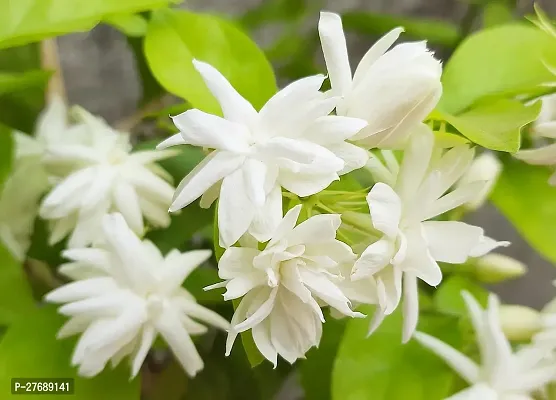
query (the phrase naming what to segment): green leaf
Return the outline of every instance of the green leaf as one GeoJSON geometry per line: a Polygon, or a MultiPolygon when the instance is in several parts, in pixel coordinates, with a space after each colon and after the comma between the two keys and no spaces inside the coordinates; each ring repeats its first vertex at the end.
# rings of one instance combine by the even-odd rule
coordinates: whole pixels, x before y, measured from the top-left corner
{"type": "Polygon", "coordinates": [[[479,303],[485,306],[487,302],[488,294],[487,290],[475,282],[466,277],[458,275],[454,275],[444,281],[435,292],[433,302],[436,310],[446,314],[461,315],[467,315],[467,310],[461,294],[462,291],[467,291],[471,293],[479,303]]]}
{"type": "Polygon", "coordinates": [[[0,194],[2,191],[3,184],[8,177],[12,167],[13,151],[13,138],[10,129],[1,125],[0,126],[0,194]]]}
{"type": "Polygon", "coordinates": [[[29,71],[22,73],[10,73],[0,72],[0,96],[15,91],[25,89],[31,87],[37,87],[45,86],[50,76],[50,72],[39,70],[37,71],[29,71]]]}
{"type": "Polygon", "coordinates": [[[186,279],[183,286],[193,295],[198,302],[207,305],[220,303],[224,302],[223,298],[224,288],[213,289],[208,291],[204,291],[204,287],[220,282],[222,280],[218,277],[218,273],[216,269],[208,267],[199,267],[192,272],[186,279]]]}
{"type": "Polygon", "coordinates": [[[533,87],[555,79],[543,62],[556,59],[556,47],[550,37],[534,27],[520,24],[508,24],[483,30],[466,38],[458,48],[445,66],[442,80],[443,84],[443,95],[438,107],[443,111],[454,114],[460,113],[483,97],[499,93],[527,87],[533,87]]]}
{"type": "Polygon", "coordinates": [[[165,89],[189,101],[194,107],[210,113],[220,113],[220,108],[216,100],[211,94],[192,63],[193,58],[209,63],[219,70],[241,94],[257,108],[261,107],[276,91],[276,84],[272,68],[262,52],[255,43],[232,23],[211,15],[169,10],[160,10],[153,13],[145,40],[144,50],[150,67],[154,75],[165,89]]]}
{"type": "Polygon", "coordinates": [[[323,335],[318,348],[313,348],[306,354],[306,360],[301,361],[300,372],[300,378],[306,400],[325,400],[331,398],[331,387],[329,382],[331,382],[333,366],[344,331],[347,319],[336,319],[327,315],[326,322],[323,327],[323,335]]]}
{"type": "Polygon", "coordinates": [[[460,33],[458,27],[451,23],[434,20],[430,20],[402,17],[385,14],[381,14],[357,11],[358,12],[347,12],[342,15],[342,20],[346,31],[353,31],[361,34],[378,35],[382,35],[397,27],[403,26],[408,37],[416,39],[427,40],[431,43],[438,44],[450,48],[454,48],[460,39],[460,33]]]}
{"type": "Polygon", "coordinates": [[[0,325],[9,325],[19,317],[23,317],[29,314],[35,308],[35,304],[29,284],[28,284],[26,275],[21,264],[13,258],[6,248],[0,245],[0,325]]]}
{"type": "Polygon", "coordinates": [[[0,53],[0,71],[6,74],[13,75],[15,70],[19,72],[22,78],[27,72],[33,72],[32,79],[26,76],[25,80],[30,79],[27,82],[32,84],[21,87],[16,91],[6,91],[0,95],[0,122],[6,125],[26,133],[31,133],[34,128],[36,118],[45,105],[44,98],[44,93],[47,81],[47,75],[42,81],[39,76],[41,74],[49,74],[49,72],[37,72],[41,67],[39,53],[39,49],[37,44],[31,44],[25,46],[1,50],[0,53]]]}
{"type": "Polygon", "coordinates": [[[84,1],[68,0],[20,0],[16,1],[6,0],[0,0],[0,7],[3,11],[0,15],[0,48],[10,47],[41,40],[50,37],[72,32],[89,30],[101,20],[115,14],[132,13],[167,6],[171,0],[88,0],[84,1]]]}
{"type": "Polygon", "coordinates": [[[135,37],[140,37],[145,35],[147,31],[148,23],[145,18],[138,14],[118,14],[116,15],[109,16],[104,19],[104,22],[113,26],[128,36],[135,37]]]}
{"type": "Polygon", "coordinates": [[[491,102],[483,102],[470,110],[456,116],[436,111],[432,115],[433,120],[436,115],[451,125],[470,140],[486,148],[493,150],[511,152],[515,152],[519,150],[521,139],[520,132],[522,127],[536,119],[540,111],[540,102],[527,106],[515,100],[503,99],[499,99],[491,102]]]}
{"type": "MultiPolygon", "coordinates": [[[[9,327],[0,344],[0,387],[9,388],[13,377],[40,378],[74,378],[74,394],[70,399],[81,400],[116,399],[123,400],[138,400],[140,396],[140,378],[129,381],[130,371],[129,366],[124,362],[114,370],[109,367],[103,372],[94,378],[82,378],[77,376],[75,368],[70,366],[71,356],[76,340],[56,340],[56,333],[66,318],[57,315],[53,306],[45,306],[19,318],[9,327]]],[[[30,400],[58,400],[59,395],[42,394],[23,396],[30,400]]]]}
{"type": "Polygon", "coordinates": [[[552,263],[556,263],[556,206],[556,187],[548,185],[548,180],[552,172],[547,168],[529,165],[514,159],[507,159],[504,164],[504,168],[491,195],[491,200],[503,215],[508,219],[527,242],[537,251],[552,263]]]}
{"type": "MultiPolygon", "coordinates": [[[[401,344],[402,320],[401,310],[399,310],[387,317],[379,329],[367,339],[369,319],[352,319],[348,321],[340,346],[332,374],[332,400],[361,400],[365,399],[380,400],[438,400],[446,398],[450,393],[455,374],[439,358],[413,341],[406,344],[401,344]]],[[[457,348],[461,339],[459,330],[453,328],[454,319],[447,316],[420,315],[419,329],[439,338],[457,348]]],[[[363,312],[372,312],[372,308],[366,308],[363,312]]]]}

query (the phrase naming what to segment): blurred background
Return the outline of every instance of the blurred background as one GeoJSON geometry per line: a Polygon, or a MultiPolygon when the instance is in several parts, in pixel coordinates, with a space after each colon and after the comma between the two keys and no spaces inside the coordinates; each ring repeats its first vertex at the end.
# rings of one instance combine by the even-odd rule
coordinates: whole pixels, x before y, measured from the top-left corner
{"type": "MultiPolygon", "coordinates": [[[[283,0],[186,0],[180,7],[224,15],[237,20],[264,49],[276,68],[280,85],[306,74],[325,71],[316,30],[318,14],[321,9],[342,13],[350,51],[353,66],[379,36],[397,25],[405,25],[408,39],[427,39],[439,58],[446,59],[457,44],[461,35],[477,28],[488,19],[509,18],[507,4],[512,3],[511,12],[516,19],[532,12],[533,0],[502,0],[489,2],[488,15],[477,15],[481,9],[480,4],[489,0],[290,0],[286,15],[275,6],[283,0]]],[[[90,32],[73,34],[57,39],[62,70],[69,102],[82,105],[91,112],[102,116],[112,123],[129,120],[137,108],[141,94],[138,75],[141,67],[135,63],[132,52],[133,42],[128,42],[123,34],[107,25],[99,25],[90,32]]],[[[506,220],[490,205],[468,217],[469,221],[485,228],[487,234],[499,240],[509,240],[513,245],[501,251],[524,262],[530,269],[523,278],[492,287],[509,303],[515,302],[539,308],[556,295],[552,282],[556,277],[556,268],[544,260],[525,243],[506,220]]],[[[551,17],[556,16],[556,0],[539,0],[538,2],[551,17]]],[[[141,125],[135,128],[138,134],[148,132],[148,127],[141,125]]],[[[173,99],[161,99],[168,103],[173,99]]]]}

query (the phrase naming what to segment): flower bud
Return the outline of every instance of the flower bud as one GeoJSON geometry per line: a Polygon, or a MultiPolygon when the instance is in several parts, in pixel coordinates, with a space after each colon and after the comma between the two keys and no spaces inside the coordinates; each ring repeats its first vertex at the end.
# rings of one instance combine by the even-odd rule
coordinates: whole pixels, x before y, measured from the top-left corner
{"type": "Polygon", "coordinates": [[[537,311],[529,307],[518,305],[502,305],[499,310],[500,322],[503,332],[508,339],[514,341],[527,341],[542,328],[542,323],[541,314],[537,311]]]}
{"type": "Polygon", "coordinates": [[[478,191],[475,197],[469,201],[464,206],[465,208],[471,211],[475,210],[481,207],[486,201],[499,176],[502,169],[502,164],[493,153],[485,152],[474,159],[469,168],[457,184],[459,186],[473,182],[482,181],[486,182],[482,190],[478,191]]]}
{"type": "Polygon", "coordinates": [[[496,253],[491,253],[477,259],[475,267],[475,275],[478,280],[485,283],[495,283],[519,277],[525,274],[527,270],[527,266],[519,261],[511,257],[496,253]]]}

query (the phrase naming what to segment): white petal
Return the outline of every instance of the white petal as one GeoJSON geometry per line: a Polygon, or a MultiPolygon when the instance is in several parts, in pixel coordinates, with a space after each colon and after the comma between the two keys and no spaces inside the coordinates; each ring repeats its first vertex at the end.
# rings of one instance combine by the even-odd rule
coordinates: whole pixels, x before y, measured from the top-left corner
{"type": "Polygon", "coordinates": [[[300,204],[290,209],[290,210],[286,213],[278,226],[275,231],[271,240],[266,247],[270,247],[269,248],[273,246],[288,235],[294,228],[299,217],[300,212],[302,208],[302,204],[300,204]]]}
{"type": "Polygon", "coordinates": [[[156,146],[157,151],[158,150],[162,150],[172,146],[187,144],[186,140],[183,137],[181,133],[178,133],[171,136],[160,143],[156,146]]]}
{"type": "Polygon", "coordinates": [[[202,196],[201,197],[199,204],[200,207],[206,209],[210,208],[214,201],[219,197],[221,188],[221,182],[217,182],[204,192],[202,196]]]}
{"type": "Polygon", "coordinates": [[[135,377],[138,373],[156,337],[156,333],[154,328],[150,325],[146,325],[143,329],[140,344],[132,363],[132,369],[131,378],[135,377]]]}
{"type": "Polygon", "coordinates": [[[247,151],[250,133],[245,126],[235,123],[214,115],[206,113],[196,109],[192,109],[171,118],[181,133],[185,143],[201,147],[206,147],[219,150],[225,150],[233,152],[242,152],[247,151]]]}
{"type": "Polygon", "coordinates": [[[267,137],[273,137],[285,132],[290,128],[295,126],[296,121],[300,118],[305,118],[304,111],[308,108],[308,103],[324,96],[319,90],[325,78],[323,75],[316,75],[300,79],[291,83],[274,95],[262,108],[259,114],[261,122],[261,128],[264,130],[267,137]],[[295,111],[296,115],[290,113],[295,111]],[[283,117],[288,114],[288,118],[283,117]]]}
{"type": "Polygon", "coordinates": [[[250,103],[236,91],[227,79],[215,68],[209,64],[197,60],[193,60],[193,65],[201,75],[211,93],[215,96],[219,103],[225,118],[230,121],[247,125],[254,124],[257,120],[258,116],[256,111],[250,103]]]}
{"type": "Polygon", "coordinates": [[[113,188],[114,191],[113,196],[116,209],[121,213],[132,230],[138,234],[142,234],[144,229],[142,213],[138,196],[133,186],[124,180],[120,180],[113,188]]]}
{"type": "Polygon", "coordinates": [[[489,237],[482,235],[480,239],[476,245],[471,251],[469,255],[471,257],[478,257],[482,256],[499,247],[506,247],[510,245],[510,242],[506,241],[497,241],[489,237]]]}
{"type": "Polygon", "coordinates": [[[233,154],[234,153],[216,151],[210,154],[200,163],[181,181],[176,190],[170,211],[176,211],[187,206],[209,189],[213,185],[239,168],[244,163],[244,157],[233,154]]]}
{"type": "Polygon", "coordinates": [[[67,303],[86,299],[92,297],[101,296],[113,292],[114,290],[118,290],[118,286],[114,280],[114,279],[107,277],[98,277],[69,283],[58,288],[46,294],[44,299],[49,302],[60,303],[67,303]]]}
{"type": "Polygon", "coordinates": [[[223,254],[218,263],[218,271],[220,279],[233,279],[244,274],[248,273],[253,270],[253,259],[261,253],[258,249],[239,247],[229,247],[223,254]]]}
{"type": "MultiPolygon", "coordinates": [[[[196,268],[209,259],[212,254],[211,250],[193,250],[181,254],[175,258],[175,261],[170,263],[166,262],[163,269],[158,270],[159,281],[159,285],[167,290],[174,289],[180,287],[189,274],[196,268]]],[[[164,261],[168,261],[168,258],[164,261]]]]}
{"type": "Polygon", "coordinates": [[[338,14],[327,12],[321,12],[318,27],[319,34],[333,92],[338,95],[342,95],[347,94],[351,87],[351,71],[347,49],[346,41],[344,36],[341,18],[338,14]]]}
{"type": "Polygon", "coordinates": [[[296,263],[290,263],[294,265],[288,265],[289,261],[283,264],[287,268],[283,268],[281,283],[284,287],[306,304],[310,305],[323,323],[324,323],[324,316],[320,307],[312,295],[311,291],[304,285],[296,263]]]}
{"type": "Polygon", "coordinates": [[[241,169],[238,169],[223,179],[218,207],[218,222],[220,246],[226,248],[231,246],[238,241],[241,236],[247,231],[253,220],[255,213],[255,208],[248,196],[244,174],[241,169]]]}
{"type": "Polygon", "coordinates": [[[48,103],[46,108],[41,113],[37,119],[36,134],[37,138],[40,138],[49,144],[54,144],[63,143],[63,137],[67,128],[68,110],[63,100],[59,96],[55,96],[48,103]]]}
{"type": "Polygon", "coordinates": [[[402,291],[402,279],[403,275],[399,268],[395,267],[388,267],[381,271],[376,275],[377,293],[380,305],[386,315],[392,314],[396,309],[401,299],[402,291]]]}
{"type": "Polygon", "coordinates": [[[383,309],[379,306],[378,305],[375,309],[372,320],[369,324],[369,326],[368,330],[367,337],[374,333],[379,327],[383,321],[385,317],[385,314],[383,309]]]}
{"type": "Polygon", "coordinates": [[[177,313],[173,310],[167,309],[160,316],[155,323],[155,326],[167,343],[179,362],[190,377],[193,377],[203,368],[204,364],[196,349],[194,344],[189,335],[179,320],[177,313]]]}
{"type": "Polygon", "coordinates": [[[345,164],[343,169],[338,172],[339,176],[345,174],[357,169],[364,167],[369,159],[369,152],[366,150],[360,147],[350,143],[339,143],[341,144],[329,145],[326,147],[331,151],[338,157],[343,160],[345,164]]]}
{"type": "Polygon", "coordinates": [[[407,252],[405,257],[398,267],[405,272],[411,272],[431,286],[436,286],[442,281],[442,271],[430,253],[427,247],[427,244],[419,230],[415,228],[415,230],[407,232],[407,252]]]}
{"type": "Polygon", "coordinates": [[[85,168],[69,176],[59,183],[43,200],[39,211],[42,218],[59,218],[63,216],[62,213],[68,214],[76,208],[82,198],[81,194],[85,187],[94,179],[95,173],[95,168],[85,168]]]}
{"type": "Polygon", "coordinates": [[[382,269],[390,263],[392,258],[394,255],[394,243],[389,238],[383,238],[367,247],[358,260],[354,264],[351,279],[356,280],[366,278],[373,275],[382,269]]]}
{"type": "Polygon", "coordinates": [[[243,296],[250,291],[256,287],[262,285],[266,284],[267,279],[265,274],[258,270],[253,269],[252,271],[241,275],[234,278],[227,282],[226,287],[226,291],[224,294],[224,300],[226,301],[239,298],[243,296]]]}
{"type": "Polygon", "coordinates": [[[361,60],[355,71],[352,84],[357,85],[361,84],[370,68],[395,42],[404,30],[402,27],[398,27],[393,29],[380,38],[366,53],[361,60]]]}
{"type": "Polygon", "coordinates": [[[148,259],[145,259],[145,253],[143,244],[133,231],[130,230],[121,214],[116,213],[105,215],[102,220],[102,227],[108,248],[118,259],[119,272],[123,273],[123,277],[137,290],[145,289],[151,285],[152,276],[150,272],[151,267],[148,263],[148,259]]]}
{"type": "Polygon", "coordinates": [[[316,273],[306,268],[301,268],[299,272],[304,284],[319,298],[327,304],[336,309],[344,315],[354,317],[362,317],[364,316],[360,313],[352,311],[350,307],[350,302],[340,289],[322,274],[316,273]]]}
{"type": "Polygon", "coordinates": [[[228,330],[230,326],[229,322],[217,313],[207,308],[202,306],[195,302],[184,299],[180,301],[180,308],[189,316],[223,330],[228,330]]]}
{"type": "Polygon", "coordinates": [[[464,379],[469,383],[473,384],[479,380],[480,376],[480,371],[477,364],[466,356],[457,350],[436,338],[421,332],[416,332],[413,336],[419,343],[433,352],[441,358],[464,379]]]}
{"type": "Polygon", "coordinates": [[[369,123],[362,119],[340,116],[330,115],[317,118],[309,127],[303,136],[305,139],[315,143],[323,145],[334,144],[339,144],[350,138],[362,129],[369,123]]]}
{"type": "Polygon", "coordinates": [[[266,201],[263,207],[256,210],[251,226],[249,228],[249,233],[262,243],[271,239],[282,219],[282,195],[280,185],[275,185],[274,187],[266,197],[266,201]]]}
{"type": "Polygon", "coordinates": [[[473,250],[483,235],[483,230],[481,228],[458,221],[427,221],[422,223],[426,242],[432,257],[437,261],[451,263],[455,264],[464,263],[471,254],[473,250]]]}
{"type": "MultiPolygon", "coordinates": [[[[501,400],[498,394],[495,390],[483,383],[479,383],[472,386],[447,398],[446,400],[501,400]]],[[[507,399],[506,395],[503,400],[533,400],[526,398],[516,399],[512,399],[510,394],[507,399]]]]}
{"type": "Polygon", "coordinates": [[[294,228],[286,237],[289,246],[292,246],[300,244],[326,242],[334,241],[336,236],[336,232],[341,223],[341,218],[339,214],[322,214],[311,217],[294,228]]]}
{"type": "Polygon", "coordinates": [[[422,220],[426,220],[430,219],[456,208],[474,198],[477,192],[483,190],[485,182],[474,182],[458,188],[435,201],[429,208],[424,210],[422,220]]]}
{"type": "Polygon", "coordinates": [[[264,322],[253,327],[252,332],[253,339],[258,349],[264,357],[272,363],[276,368],[277,362],[277,352],[272,343],[270,337],[270,323],[264,322]]]}
{"type": "Polygon", "coordinates": [[[411,338],[418,324],[419,310],[419,304],[417,278],[413,273],[405,273],[403,277],[403,290],[404,294],[403,307],[403,321],[402,342],[407,343],[411,338]]]}
{"type": "Polygon", "coordinates": [[[401,200],[393,189],[387,185],[379,182],[375,184],[367,196],[367,200],[369,207],[374,227],[385,234],[390,237],[395,237],[397,234],[401,216],[401,200]]]}
{"type": "Polygon", "coordinates": [[[84,332],[91,323],[91,319],[83,316],[77,316],[69,319],[60,329],[57,333],[56,338],[58,339],[62,339],[84,332]]]}
{"type": "Polygon", "coordinates": [[[537,165],[552,165],[556,163],[556,143],[547,146],[541,147],[537,149],[525,150],[520,151],[514,155],[517,158],[530,164],[537,165]]]}
{"type": "MultiPolygon", "coordinates": [[[[278,180],[282,187],[295,194],[301,197],[306,197],[317,193],[323,190],[327,187],[334,181],[339,180],[339,176],[336,172],[320,174],[298,173],[300,172],[281,171],[278,180]]],[[[343,167],[338,169],[339,173],[343,167]]]]}
{"type": "Polygon", "coordinates": [[[409,203],[416,194],[419,187],[423,181],[430,161],[434,144],[434,135],[428,126],[421,124],[417,130],[411,136],[408,145],[404,153],[403,161],[401,167],[396,183],[396,190],[403,201],[409,203]]]}
{"type": "Polygon", "coordinates": [[[265,183],[267,172],[267,166],[262,162],[252,158],[248,158],[243,165],[242,170],[244,175],[243,178],[247,195],[251,202],[257,209],[264,205],[266,200],[265,183]]]}
{"type": "Polygon", "coordinates": [[[271,312],[274,306],[275,301],[278,290],[278,288],[274,288],[270,293],[268,299],[261,304],[256,310],[243,321],[232,327],[233,331],[242,332],[247,330],[262,322],[271,312]]]}

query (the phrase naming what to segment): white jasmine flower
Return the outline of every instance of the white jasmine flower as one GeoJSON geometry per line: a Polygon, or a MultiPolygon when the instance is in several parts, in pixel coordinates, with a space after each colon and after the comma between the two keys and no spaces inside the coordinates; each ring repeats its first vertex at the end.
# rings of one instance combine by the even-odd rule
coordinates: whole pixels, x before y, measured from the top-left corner
{"type": "Polygon", "coordinates": [[[470,183],[480,181],[485,182],[482,190],[476,193],[475,197],[473,198],[464,205],[468,210],[476,210],[482,206],[483,206],[497,181],[502,169],[502,164],[498,159],[494,153],[488,152],[484,152],[474,159],[466,172],[458,182],[457,186],[463,186],[470,183]]]}
{"type": "Polygon", "coordinates": [[[206,333],[207,328],[196,321],[201,321],[225,330],[230,325],[222,317],[198,304],[190,293],[181,286],[188,274],[210,257],[211,253],[208,249],[182,253],[172,249],[165,258],[150,241],[141,241],[127,225],[121,214],[112,214],[104,216],[102,225],[106,241],[103,246],[66,250],[63,255],[72,261],[60,267],[60,272],[75,280],[47,294],[46,301],[57,303],[65,303],[58,312],[71,318],[61,329],[58,334],[59,339],[82,333],[73,353],[72,365],[79,365],[79,375],[90,377],[99,374],[110,360],[115,367],[128,354],[131,359],[131,377],[136,376],[158,333],[163,337],[186,372],[192,377],[203,368],[203,363],[189,335],[206,333]]]}
{"type": "Polygon", "coordinates": [[[510,244],[506,242],[497,242],[485,236],[482,228],[457,221],[429,221],[434,218],[467,202],[484,188],[484,182],[474,182],[459,187],[452,191],[448,191],[465,172],[473,158],[473,150],[466,145],[455,147],[436,159],[432,159],[434,140],[433,132],[426,125],[421,125],[419,130],[414,132],[410,139],[400,168],[391,153],[384,153],[392,168],[383,174],[389,184],[381,182],[375,184],[368,195],[367,199],[374,228],[384,234],[382,238],[369,246],[354,265],[352,280],[365,279],[369,282],[369,290],[376,290],[379,304],[370,328],[370,333],[376,329],[386,315],[390,314],[398,307],[403,291],[404,301],[404,317],[403,340],[408,341],[417,324],[418,316],[418,278],[435,287],[442,281],[442,274],[437,262],[462,263],[469,257],[475,257],[485,254],[496,247],[510,244]]]}
{"type": "Polygon", "coordinates": [[[102,119],[94,117],[82,109],[77,109],[86,137],[78,143],[59,144],[47,147],[44,158],[50,166],[65,173],[41,204],[40,216],[52,222],[51,244],[58,242],[71,232],[67,247],[82,247],[91,243],[100,236],[100,222],[104,214],[114,211],[120,211],[129,225],[138,235],[144,232],[143,216],[154,226],[167,227],[171,221],[166,211],[172,197],[174,189],[164,178],[164,171],[156,165],[155,161],[172,156],[172,152],[142,151],[132,153],[128,135],[114,131],[102,119]]]}
{"type": "Polygon", "coordinates": [[[499,301],[495,295],[490,294],[488,308],[483,311],[475,299],[468,293],[464,291],[463,295],[476,335],[476,339],[481,355],[481,364],[479,365],[465,355],[443,342],[425,333],[417,332],[414,336],[418,342],[432,351],[440,357],[472,386],[450,397],[451,400],[533,400],[533,393],[551,381],[556,378],[556,364],[546,359],[546,353],[544,349],[528,345],[520,348],[517,352],[513,352],[510,344],[502,331],[499,320],[499,301]]]}
{"type": "Polygon", "coordinates": [[[370,48],[360,62],[352,78],[346,43],[340,16],[329,12],[321,12],[319,24],[319,34],[332,88],[331,95],[343,97],[336,108],[336,114],[364,119],[370,124],[350,139],[369,148],[385,148],[402,145],[405,140],[415,126],[422,122],[434,108],[440,98],[442,90],[440,79],[442,71],[440,63],[427,48],[425,42],[402,43],[389,50],[404,29],[398,27],[389,32],[370,48]]]}
{"type": "MultiPolygon", "coordinates": [[[[552,139],[556,138],[556,93],[542,98],[542,104],[541,111],[536,121],[534,122],[532,131],[534,135],[540,138],[552,139]]],[[[556,143],[552,143],[535,149],[519,150],[515,157],[530,164],[537,165],[543,165],[556,166],[556,143]]],[[[549,185],[556,185],[556,172],[549,179],[549,185]]]]}
{"type": "Polygon", "coordinates": [[[194,65],[221,106],[224,118],[202,112],[196,109],[187,111],[173,118],[174,123],[180,132],[159,145],[159,149],[178,144],[188,144],[216,149],[192,171],[178,186],[170,211],[181,209],[202,195],[201,206],[208,207],[219,196],[218,218],[221,247],[230,247],[247,231],[261,242],[269,240],[282,215],[281,187],[301,197],[313,195],[324,189],[341,174],[363,166],[368,158],[367,151],[344,141],[366,126],[366,122],[359,119],[328,115],[334,108],[338,99],[328,97],[319,90],[325,77],[321,75],[305,78],[290,84],[275,95],[257,112],[249,102],[241,96],[217,70],[208,64],[194,60],[194,65]]]}
{"type": "Polygon", "coordinates": [[[329,305],[344,315],[358,317],[363,315],[351,310],[349,300],[337,285],[341,282],[340,267],[343,262],[353,261],[354,255],[348,245],[335,239],[336,232],[341,223],[339,215],[325,214],[314,216],[295,227],[301,208],[300,204],[287,212],[269,243],[261,252],[253,242],[249,247],[229,247],[219,261],[219,276],[226,281],[216,286],[226,286],[224,298],[228,300],[243,297],[232,319],[226,347],[226,355],[230,353],[238,333],[251,329],[255,344],[264,357],[276,365],[278,354],[291,363],[304,356],[311,347],[319,345],[324,318],[319,304],[329,305]]]}

